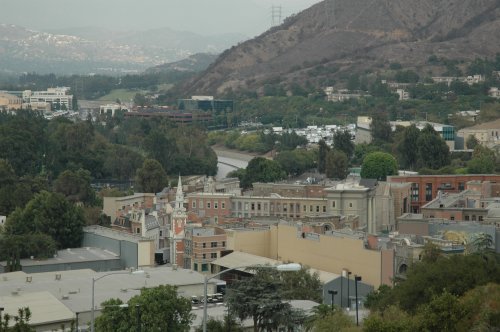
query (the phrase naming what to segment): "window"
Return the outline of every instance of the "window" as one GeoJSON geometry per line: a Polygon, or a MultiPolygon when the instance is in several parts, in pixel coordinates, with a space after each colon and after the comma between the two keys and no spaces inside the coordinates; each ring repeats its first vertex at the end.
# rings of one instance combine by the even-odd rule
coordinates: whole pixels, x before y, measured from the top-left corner
{"type": "Polygon", "coordinates": [[[193,201],[192,204],[192,208],[195,209],[196,207],[196,201],[193,201]]]}
{"type": "Polygon", "coordinates": [[[465,189],[465,183],[463,182],[459,182],[458,185],[458,190],[460,191],[464,191],[465,189]]]}
{"type": "Polygon", "coordinates": [[[336,201],[332,201],[332,208],[336,208],[336,201]]]}
{"type": "Polygon", "coordinates": [[[211,203],[209,202],[207,202],[207,209],[210,209],[211,207],[211,203]]]}
{"type": "Polygon", "coordinates": [[[323,208],[323,213],[327,212],[326,211],[326,206],[321,207],[323,208]]]}
{"type": "Polygon", "coordinates": [[[472,215],[472,221],[476,221],[476,215],[472,215]]]}
{"type": "Polygon", "coordinates": [[[432,199],[432,183],[426,183],[425,190],[425,197],[426,201],[431,201],[432,199]]]}
{"type": "Polygon", "coordinates": [[[466,215],[465,217],[465,221],[469,221],[470,219],[469,215],[466,215]]]}
{"type": "Polygon", "coordinates": [[[319,212],[320,211],[319,206],[316,206],[316,212],[319,212]]]}
{"type": "Polygon", "coordinates": [[[311,204],[310,207],[309,211],[312,212],[313,211],[313,207],[311,204]]]}
{"type": "Polygon", "coordinates": [[[217,246],[217,242],[211,242],[211,248],[216,248],[217,246]]]}
{"type": "Polygon", "coordinates": [[[350,209],[351,208],[353,207],[353,203],[351,201],[349,204],[350,209]]]}
{"type": "Polygon", "coordinates": [[[257,203],[257,210],[260,211],[261,209],[261,203],[257,203]]]}
{"type": "Polygon", "coordinates": [[[478,216],[478,221],[483,221],[483,216],[478,216]]]}
{"type": "Polygon", "coordinates": [[[218,201],[214,202],[214,209],[218,209],[218,202],[216,202],[218,201]]]}
{"type": "Polygon", "coordinates": [[[208,264],[202,264],[202,272],[204,272],[208,271],[208,264]]]}
{"type": "Polygon", "coordinates": [[[140,228],[136,228],[136,232],[137,234],[141,233],[141,229],[140,228]]]}
{"type": "Polygon", "coordinates": [[[202,258],[205,259],[206,259],[206,254],[202,254],[202,258]]]}
{"type": "Polygon", "coordinates": [[[307,211],[307,207],[305,204],[303,207],[303,211],[306,212],[307,211]]]}
{"type": "Polygon", "coordinates": [[[198,271],[198,264],[196,263],[194,263],[193,268],[194,271],[198,271]]]}
{"type": "Polygon", "coordinates": [[[451,215],[450,220],[454,221],[452,220],[455,220],[455,218],[456,217],[452,216],[451,215]]]}
{"type": "Polygon", "coordinates": [[[206,243],[203,243],[202,246],[204,248],[206,248],[206,243]]]}
{"type": "Polygon", "coordinates": [[[225,202],[222,202],[221,204],[221,208],[224,209],[225,209],[225,202]]]}
{"type": "Polygon", "coordinates": [[[411,186],[411,201],[414,202],[418,202],[419,200],[419,184],[417,183],[412,183],[411,186]]]}
{"type": "Polygon", "coordinates": [[[224,247],[226,246],[226,242],[224,240],[222,243],[223,248],[224,247]]]}

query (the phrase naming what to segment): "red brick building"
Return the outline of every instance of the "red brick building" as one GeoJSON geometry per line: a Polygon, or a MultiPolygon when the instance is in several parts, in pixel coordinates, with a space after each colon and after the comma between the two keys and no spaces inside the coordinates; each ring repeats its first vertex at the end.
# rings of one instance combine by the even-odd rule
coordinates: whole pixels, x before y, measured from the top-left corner
{"type": "Polygon", "coordinates": [[[440,191],[444,193],[458,193],[465,190],[467,181],[489,181],[493,183],[500,183],[500,175],[490,174],[469,174],[467,175],[416,175],[394,176],[388,176],[386,181],[394,183],[411,183],[411,206],[410,208],[412,213],[419,213],[422,206],[435,199],[440,191]]]}

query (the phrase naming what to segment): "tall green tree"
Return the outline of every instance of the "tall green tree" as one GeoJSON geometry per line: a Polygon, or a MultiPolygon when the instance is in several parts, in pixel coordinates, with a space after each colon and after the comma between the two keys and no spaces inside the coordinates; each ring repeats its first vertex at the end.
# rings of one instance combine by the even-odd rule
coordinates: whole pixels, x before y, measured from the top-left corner
{"type": "Polygon", "coordinates": [[[352,140],[353,137],[352,137],[351,133],[347,130],[343,130],[341,131],[336,131],[334,135],[333,136],[333,145],[334,149],[341,151],[346,155],[349,160],[352,156],[354,152],[354,148],[355,146],[352,140]]]}
{"type": "Polygon", "coordinates": [[[96,202],[96,197],[95,192],[91,186],[91,176],[89,171],[82,169],[75,171],[67,170],[61,173],[55,181],[54,184],[54,191],[63,194],[67,200],[73,203],[81,202],[87,205],[94,205],[96,202]]]}
{"type": "Polygon", "coordinates": [[[417,140],[419,161],[419,166],[434,169],[438,169],[450,164],[450,152],[446,143],[433,128],[431,125],[427,124],[422,130],[417,140]]]}
{"type": "Polygon", "coordinates": [[[146,159],[143,164],[142,167],[137,170],[136,175],[136,182],[137,190],[148,193],[154,193],[159,192],[168,185],[168,180],[167,175],[161,164],[157,161],[153,159],[146,159]]]}
{"type": "Polygon", "coordinates": [[[286,178],[286,172],[282,168],[278,162],[261,157],[256,157],[251,160],[247,166],[242,184],[243,188],[247,188],[251,187],[254,182],[272,182],[281,180],[286,178]]]}
{"type": "Polygon", "coordinates": [[[392,175],[396,175],[398,171],[398,167],[396,159],[391,155],[387,153],[381,152],[372,152],[366,156],[363,162],[361,170],[361,177],[364,178],[376,179],[380,180],[385,181],[387,176],[392,175]]]}
{"type": "Polygon", "coordinates": [[[348,162],[348,157],[343,151],[337,150],[332,151],[328,152],[326,162],[326,176],[329,178],[341,179],[342,180],[346,178],[349,173],[348,162]]]}
{"type": "Polygon", "coordinates": [[[397,148],[400,157],[401,165],[406,168],[413,170],[415,169],[418,161],[418,146],[417,142],[420,135],[420,130],[416,126],[412,124],[411,126],[405,128],[403,132],[403,136],[402,140],[398,143],[397,148]]]}
{"type": "Polygon", "coordinates": [[[255,275],[235,282],[229,290],[227,296],[227,300],[231,311],[241,320],[249,318],[253,320],[254,328],[255,332],[267,330],[277,329],[281,322],[289,318],[292,312],[291,305],[283,300],[281,283],[274,273],[270,273],[267,271],[257,270],[255,275]]]}
{"type": "Polygon", "coordinates": [[[56,193],[50,193],[46,191],[42,191],[34,196],[28,203],[24,209],[16,209],[7,219],[5,226],[5,230],[7,234],[18,235],[42,233],[51,236],[57,244],[58,249],[79,247],[83,238],[83,228],[85,221],[82,210],[66,200],[63,195],[56,193]]]}
{"type": "Polygon", "coordinates": [[[321,173],[325,173],[326,167],[326,161],[327,155],[330,149],[326,143],[322,138],[319,142],[319,146],[318,165],[318,171],[321,173]]]}
{"type": "Polygon", "coordinates": [[[473,158],[467,163],[467,168],[469,173],[474,174],[486,174],[493,173],[495,169],[497,159],[494,151],[485,147],[481,145],[477,145],[474,150],[473,154],[473,158]]]}
{"type": "Polygon", "coordinates": [[[141,330],[154,332],[169,331],[189,331],[191,322],[195,318],[191,313],[191,301],[178,295],[176,286],[168,285],[159,285],[161,286],[150,288],[142,288],[140,294],[133,297],[127,302],[128,306],[124,308],[119,306],[124,303],[118,299],[112,299],[108,300],[103,303],[104,308],[101,315],[96,320],[96,330],[104,332],[127,331],[136,331],[138,322],[141,326],[141,330]],[[137,321],[137,311],[139,307],[140,313],[140,322],[137,321]]]}
{"type": "Polygon", "coordinates": [[[279,277],[282,283],[281,287],[282,289],[284,299],[293,300],[311,300],[319,303],[322,302],[322,283],[317,272],[312,273],[310,269],[306,267],[302,267],[301,270],[292,272],[280,272],[279,277]]]}
{"type": "Polygon", "coordinates": [[[372,122],[370,126],[373,141],[376,143],[386,143],[391,142],[392,138],[392,131],[391,126],[387,117],[381,114],[378,114],[372,117],[372,122]]]}

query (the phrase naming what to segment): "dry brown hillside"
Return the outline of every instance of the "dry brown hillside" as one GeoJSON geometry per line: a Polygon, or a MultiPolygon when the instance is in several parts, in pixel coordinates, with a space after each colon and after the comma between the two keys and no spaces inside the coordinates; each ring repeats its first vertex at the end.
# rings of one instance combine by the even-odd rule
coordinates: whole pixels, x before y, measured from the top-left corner
{"type": "Polygon", "coordinates": [[[419,68],[425,64],[430,55],[452,59],[469,60],[478,57],[492,57],[500,51],[500,0],[326,0],[286,20],[283,24],[226,51],[201,75],[187,84],[186,89],[192,93],[222,93],[228,89],[249,88],[254,89],[271,80],[283,82],[298,82],[311,78],[310,69],[319,64],[327,68],[336,68],[352,70],[371,68],[392,62],[399,62],[405,67],[419,68]]]}

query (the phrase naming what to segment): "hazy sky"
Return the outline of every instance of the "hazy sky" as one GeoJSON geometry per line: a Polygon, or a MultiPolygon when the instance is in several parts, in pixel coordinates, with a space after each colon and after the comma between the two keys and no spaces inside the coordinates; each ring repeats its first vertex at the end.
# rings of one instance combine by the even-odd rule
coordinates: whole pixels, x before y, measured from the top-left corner
{"type": "Polygon", "coordinates": [[[92,26],[123,30],[131,30],[167,27],[204,34],[211,34],[227,32],[241,33],[251,37],[261,33],[269,28],[271,24],[271,6],[281,6],[282,18],[311,6],[322,0],[0,0],[0,23],[14,24],[36,29],[57,29],[71,27],[83,27],[92,26]]]}

